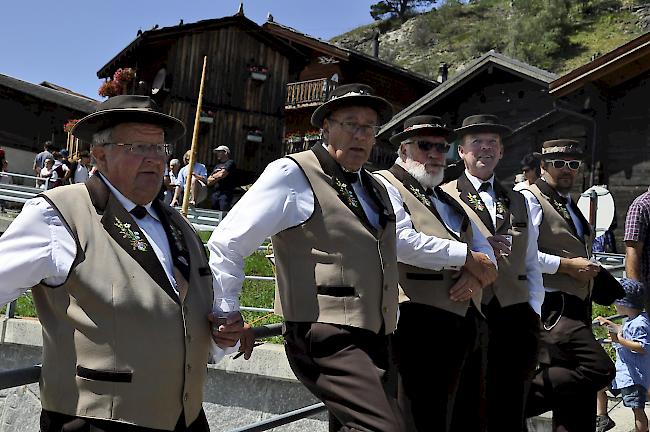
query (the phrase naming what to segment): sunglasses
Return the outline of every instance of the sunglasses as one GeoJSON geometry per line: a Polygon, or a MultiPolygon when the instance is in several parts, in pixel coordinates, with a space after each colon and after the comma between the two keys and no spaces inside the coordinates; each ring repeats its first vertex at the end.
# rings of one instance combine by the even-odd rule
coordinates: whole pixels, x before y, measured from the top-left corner
{"type": "Polygon", "coordinates": [[[436,143],[431,142],[421,140],[423,141],[411,141],[410,144],[417,144],[418,148],[423,151],[430,151],[433,147],[440,153],[447,153],[451,148],[450,144],[438,142],[436,143]]]}
{"type": "Polygon", "coordinates": [[[577,170],[581,167],[582,163],[582,161],[576,160],[572,160],[568,161],[564,160],[549,160],[548,163],[552,164],[552,166],[556,169],[561,169],[567,166],[572,170],[577,170]]]}

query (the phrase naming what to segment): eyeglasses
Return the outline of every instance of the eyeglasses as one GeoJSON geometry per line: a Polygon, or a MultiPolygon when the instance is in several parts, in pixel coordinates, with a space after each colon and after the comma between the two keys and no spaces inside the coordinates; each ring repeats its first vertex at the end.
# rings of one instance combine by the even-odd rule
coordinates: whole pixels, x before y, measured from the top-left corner
{"type": "Polygon", "coordinates": [[[451,147],[451,145],[447,143],[441,142],[435,142],[435,143],[427,141],[422,140],[420,141],[409,141],[408,144],[417,144],[418,148],[423,151],[430,151],[433,147],[440,153],[448,153],[451,147]]]}
{"type": "Polygon", "coordinates": [[[159,144],[155,145],[149,144],[142,144],[120,143],[107,143],[103,145],[113,145],[122,147],[126,149],[131,153],[138,156],[168,156],[172,154],[174,150],[174,144],[159,144]]]}
{"type": "Polygon", "coordinates": [[[381,128],[380,126],[372,125],[362,125],[355,122],[345,121],[339,121],[332,118],[327,119],[332,122],[340,125],[343,130],[348,133],[353,134],[360,132],[364,135],[368,136],[372,134],[373,137],[378,133],[381,128]]]}
{"type": "Polygon", "coordinates": [[[552,166],[556,169],[561,169],[567,166],[572,170],[577,170],[581,167],[582,163],[582,161],[576,160],[572,160],[568,161],[564,160],[549,160],[548,163],[552,164],[552,166]]]}

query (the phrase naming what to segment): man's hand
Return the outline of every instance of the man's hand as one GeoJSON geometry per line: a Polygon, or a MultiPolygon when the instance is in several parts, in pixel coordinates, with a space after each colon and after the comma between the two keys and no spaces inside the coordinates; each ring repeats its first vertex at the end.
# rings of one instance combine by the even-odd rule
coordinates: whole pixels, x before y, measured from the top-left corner
{"type": "Polygon", "coordinates": [[[213,313],[208,314],[208,319],[211,323],[212,335],[216,344],[222,348],[232,347],[239,341],[245,331],[244,321],[240,311],[234,311],[229,313],[225,323],[220,323],[218,317],[213,313]]]}
{"type": "Polygon", "coordinates": [[[466,271],[462,271],[458,279],[450,290],[449,294],[451,301],[462,302],[467,301],[477,292],[482,289],[481,283],[470,273],[466,271]]]}
{"type": "Polygon", "coordinates": [[[511,251],[511,244],[505,236],[501,235],[495,235],[493,236],[487,237],[488,242],[490,243],[497,259],[502,256],[508,256],[511,251]]]}
{"type": "Polygon", "coordinates": [[[577,280],[587,282],[593,279],[601,269],[599,265],[583,257],[579,257],[575,258],[561,258],[558,272],[564,273],[577,280]]]}
{"type": "Polygon", "coordinates": [[[244,354],[244,359],[247,360],[251,357],[253,350],[255,346],[255,337],[251,325],[247,323],[244,323],[244,329],[242,335],[240,339],[240,346],[239,351],[244,354]]]}
{"type": "Polygon", "coordinates": [[[497,269],[495,265],[486,254],[469,250],[463,268],[474,276],[480,283],[482,287],[484,287],[494,282],[498,276],[497,269]]]}

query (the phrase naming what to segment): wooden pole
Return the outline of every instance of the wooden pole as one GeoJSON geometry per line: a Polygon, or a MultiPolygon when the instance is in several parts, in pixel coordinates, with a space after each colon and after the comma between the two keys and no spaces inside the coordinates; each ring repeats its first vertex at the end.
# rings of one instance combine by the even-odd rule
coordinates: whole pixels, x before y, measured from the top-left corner
{"type": "Polygon", "coordinates": [[[196,157],[196,148],[200,123],[200,116],[204,91],[205,74],[207,61],[207,56],[204,55],[201,79],[196,112],[190,156],[189,162],[189,166],[185,183],[183,199],[181,211],[184,216],[187,216],[189,203],[190,191],[192,183],[193,169],[196,157]]]}

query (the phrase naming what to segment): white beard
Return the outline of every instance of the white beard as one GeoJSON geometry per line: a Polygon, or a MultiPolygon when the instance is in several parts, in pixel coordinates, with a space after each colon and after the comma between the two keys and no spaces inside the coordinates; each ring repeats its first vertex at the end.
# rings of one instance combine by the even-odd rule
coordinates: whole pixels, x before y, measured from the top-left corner
{"type": "Polygon", "coordinates": [[[433,188],[442,183],[444,176],[444,170],[442,169],[435,175],[427,172],[424,164],[415,161],[411,159],[407,159],[407,161],[403,161],[399,160],[401,166],[411,175],[425,188],[433,188]]]}

